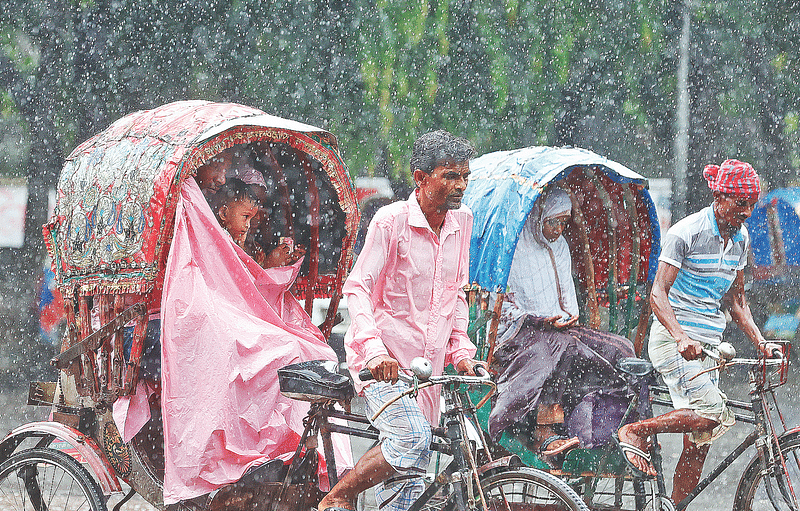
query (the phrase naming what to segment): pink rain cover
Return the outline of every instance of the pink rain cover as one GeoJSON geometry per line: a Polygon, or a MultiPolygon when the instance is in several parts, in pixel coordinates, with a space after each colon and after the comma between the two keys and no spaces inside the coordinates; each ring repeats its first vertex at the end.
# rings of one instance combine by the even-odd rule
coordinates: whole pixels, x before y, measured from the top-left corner
{"type": "MultiPolygon", "coordinates": [[[[302,420],[308,409],[308,404],[283,397],[279,391],[277,371],[282,366],[302,361],[321,359],[336,360],[336,355],[289,290],[301,265],[264,270],[243,251],[218,224],[194,179],[187,179],[182,186],[173,239],[167,264],[162,303],[162,407],[165,442],[165,463],[164,500],[166,504],[208,493],[240,478],[249,467],[272,458],[287,458],[294,452],[303,430],[302,420]]],[[[338,468],[353,467],[348,438],[334,434],[338,468]]]]}

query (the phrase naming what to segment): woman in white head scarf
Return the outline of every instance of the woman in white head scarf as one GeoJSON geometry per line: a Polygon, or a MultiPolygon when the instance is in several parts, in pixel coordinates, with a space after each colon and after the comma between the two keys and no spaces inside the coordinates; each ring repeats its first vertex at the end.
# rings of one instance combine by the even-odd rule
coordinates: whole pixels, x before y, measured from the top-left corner
{"type": "MultiPolygon", "coordinates": [[[[529,434],[532,447],[539,450],[549,462],[557,462],[560,455],[577,446],[591,447],[608,442],[613,428],[594,428],[592,411],[587,412],[582,393],[584,384],[597,385],[610,395],[618,384],[613,376],[615,360],[634,355],[633,347],[628,339],[606,332],[601,332],[577,325],[579,309],[572,273],[572,262],[569,246],[562,234],[571,216],[572,204],[569,195],[559,188],[553,187],[536,202],[524,226],[519,238],[510,270],[502,320],[505,332],[497,343],[493,365],[498,372],[498,396],[489,418],[489,430],[494,438],[512,425],[531,424],[528,414],[535,418],[535,424],[529,434]]],[[[619,423],[627,405],[602,410],[619,423]]]]}
{"type": "Polygon", "coordinates": [[[509,274],[506,313],[509,319],[515,319],[523,315],[531,315],[549,319],[551,323],[558,322],[557,327],[568,321],[574,324],[579,312],[578,303],[572,276],[572,263],[569,247],[562,234],[564,228],[571,215],[572,206],[569,194],[558,188],[553,188],[535,204],[521,232],[509,274]]]}

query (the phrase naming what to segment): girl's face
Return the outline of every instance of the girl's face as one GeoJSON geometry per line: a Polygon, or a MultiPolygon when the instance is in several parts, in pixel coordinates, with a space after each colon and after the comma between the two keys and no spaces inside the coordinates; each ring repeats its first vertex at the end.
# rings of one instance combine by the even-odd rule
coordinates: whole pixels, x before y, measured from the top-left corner
{"type": "Polygon", "coordinates": [[[222,226],[230,233],[234,240],[238,245],[243,246],[251,225],[251,221],[258,214],[258,207],[256,203],[249,199],[240,199],[231,202],[221,207],[219,213],[222,226]]]}

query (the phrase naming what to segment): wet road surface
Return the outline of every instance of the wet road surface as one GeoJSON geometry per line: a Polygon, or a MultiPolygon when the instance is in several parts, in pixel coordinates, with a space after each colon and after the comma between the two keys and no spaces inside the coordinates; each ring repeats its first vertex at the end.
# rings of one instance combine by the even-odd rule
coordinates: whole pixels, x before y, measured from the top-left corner
{"type": "MultiPolygon", "coordinates": [[[[689,510],[731,509],[737,485],[745,466],[755,453],[751,448],[737,460],[689,506],[689,510]]],[[[0,433],[5,434],[15,427],[25,423],[45,419],[49,410],[43,407],[32,407],[25,404],[27,389],[0,389],[0,433]]],[[[790,369],[789,383],[776,391],[785,420],[789,427],[800,424],[800,375],[794,375],[790,369]]],[[[751,428],[748,424],[738,423],[711,447],[704,474],[717,464],[745,438],[751,428]]],[[[721,377],[721,386],[730,399],[748,400],[746,374],[742,368],[736,368],[721,377]]],[[[671,475],[677,462],[682,443],[680,435],[662,435],[660,438],[668,489],[671,489],[671,475]]],[[[139,511],[154,509],[141,498],[135,498],[124,505],[123,509],[139,511]]],[[[357,439],[358,443],[354,445],[355,456],[360,456],[369,446],[357,439]]],[[[112,497],[109,508],[122,496],[112,497]]],[[[655,413],[661,413],[667,409],[657,408],[655,413]]]]}

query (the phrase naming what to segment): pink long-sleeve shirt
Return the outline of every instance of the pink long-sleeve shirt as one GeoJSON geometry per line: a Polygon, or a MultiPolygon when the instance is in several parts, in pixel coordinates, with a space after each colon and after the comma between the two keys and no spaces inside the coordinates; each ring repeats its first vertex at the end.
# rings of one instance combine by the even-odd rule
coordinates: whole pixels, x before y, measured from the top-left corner
{"type": "MultiPolygon", "coordinates": [[[[468,282],[468,269],[472,212],[465,206],[447,212],[439,237],[433,232],[413,193],[408,200],[387,205],[378,211],[370,224],[364,246],[343,288],[343,293],[347,296],[351,325],[345,337],[348,364],[359,392],[364,388],[357,375],[370,359],[380,355],[388,355],[399,361],[401,367],[408,368],[413,357],[422,356],[432,361],[434,375],[440,375],[448,364],[457,365],[461,360],[474,357],[476,349],[467,336],[468,310],[463,288],[468,282]]],[[[418,401],[424,414],[433,425],[438,424],[439,400],[438,385],[419,392],[418,401]]]]}

